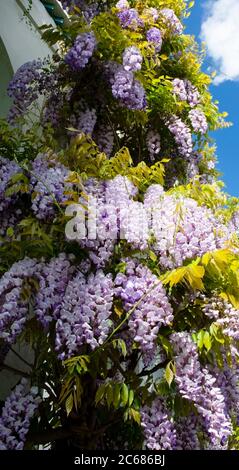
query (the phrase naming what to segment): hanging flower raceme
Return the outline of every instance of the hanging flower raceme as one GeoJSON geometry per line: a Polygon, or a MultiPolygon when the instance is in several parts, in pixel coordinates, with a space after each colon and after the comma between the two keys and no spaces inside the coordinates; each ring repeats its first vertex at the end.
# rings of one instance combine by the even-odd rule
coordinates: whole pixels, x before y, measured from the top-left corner
{"type": "Polygon", "coordinates": [[[190,106],[193,108],[199,104],[200,104],[201,99],[200,94],[197,88],[188,80],[184,80],[184,84],[186,89],[187,96],[187,100],[190,106]]]}
{"type": "Polygon", "coordinates": [[[125,274],[120,273],[116,276],[115,283],[115,295],[122,300],[126,313],[133,309],[128,321],[129,331],[130,337],[138,344],[140,349],[145,357],[147,363],[147,355],[153,356],[156,352],[156,340],[160,327],[168,325],[173,321],[173,312],[162,284],[152,272],[148,268],[141,265],[133,260],[129,260],[126,265],[126,270],[125,274]]]}
{"type": "Polygon", "coordinates": [[[225,241],[229,235],[226,227],[219,223],[213,215],[211,211],[203,206],[199,206],[195,200],[187,198],[178,199],[163,193],[161,186],[153,185],[147,191],[145,197],[144,204],[146,208],[151,208],[152,218],[151,228],[154,239],[153,248],[158,255],[160,264],[165,267],[170,268],[182,265],[184,260],[193,258],[197,256],[201,256],[206,252],[215,250],[224,246],[225,241]],[[224,231],[224,237],[221,235],[224,231]]]}
{"type": "Polygon", "coordinates": [[[79,12],[79,9],[87,22],[90,23],[93,18],[99,13],[99,6],[98,2],[96,2],[88,4],[88,2],[84,0],[60,0],[61,4],[62,4],[63,8],[67,10],[69,14],[74,14],[79,12]]]}
{"type": "Polygon", "coordinates": [[[148,449],[153,450],[171,450],[175,448],[176,444],[176,433],[173,425],[168,411],[166,405],[165,401],[158,397],[153,402],[151,405],[147,405],[141,409],[141,426],[142,426],[145,438],[145,444],[148,449]]]}
{"type": "Polygon", "coordinates": [[[92,273],[88,276],[80,272],[68,284],[56,326],[56,349],[61,359],[68,358],[79,353],[80,349],[83,345],[87,345],[93,350],[104,343],[111,329],[112,324],[110,317],[112,312],[113,292],[113,284],[111,274],[105,275],[102,270],[98,270],[95,275],[92,273]]]}
{"type": "Polygon", "coordinates": [[[155,50],[158,52],[160,52],[162,45],[162,35],[160,30],[156,27],[152,27],[147,31],[146,36],[147,40],[149,43],[153,43],[155,46],[155,50]]]}
{"type": "MultiPolygon", "coordinates": [[[[133,196],[137,193],[137,189],[126,177],[118,176],[112,180],[101,182],[94,180],[89,180],[85,186],[85,191],[88,196],[93,196],[96,207],[96,233],[94,237],[83,237],[79,242],[81,246],[88,249],[90,259],[99,267],[103,267],[110,259],[113,254],[115,245],[119,241],[122,234],[128,240],[132,232],[128,226],[129,214],[132,213],[132,205],[138,204],[132,201],[133,196]]],[[[134,220],[133,218],[134,228],[133,237],[135,232],[141,234],[141,231],[136,229],[134,220]]],[[[79,201],[84,205],[88,202],[83,199],[79,201]]],[[[95,209],[89,209],[89,216],[95,209]]]]}
{"type": "Polygon", "coordinates": [[[187,416],[178,418],[175,423],[176,437],[176,443],[175,450],[200,450],[201,448],[199,437],[199,432],[203,432],[200,419],[192,413],[187,416]]]}
{"type": "Polygon", "coordinates": [[[103,125],[99,125],[94,133],[93,137],[98,146],[100,151],[104,152],[109,158],[112,153],[114,145],[114,141],[115,135],[114,137],[114,132],[111,126],[106,124],[101,124],[103,125]]]}
{"type": "Polygon", "coordinates": [[[44,327],[47,327],[51,321],[58,318],[61,307],[67,286],[73,275],[75,268],[71,262],[74,257],[68,256],[64,253],[61,253],[58,257],[54,258],[53,257],[49,263],[42,263],[41,275],[39,281],[37,293],[34,299],[34,310],[38,319],[44,327]]]}
{"type": "Polygon", "coordinates": [[[30,426],[31,420],[34,416],[41,401],[37,387],[31,387],[28,391],[28,382],[26,379],[22,379],[21,383],[18,385],[6,400],[2,412],[0,419],[0,450],[23,450],[27,434],[30,426]]]}
{"type": "Polygon", "coordinates": [[[206,368],[201,368],[196,346],[191,337],[190,333],[186,332],[172,334],[170,339],[174,349],[176,366],[176,375],[175,379],[180,393],[185,399],[192,401],[203,420],[205,431],[208,435],[210,443],[215,449],[219,448],[226,443],[232,431],[232,424],[227,413],[224,396],[219,388],[215,384],[216,380],[208,371],[206,368]]]}
{"type": "Polygon", "coordinates": [[[208,365],[207,367],[210,373],[212,374],[216,381],[215,384],[221,391],[224,397],[227,414],[233,419],[237,419],[239,410],[239,375],[238,352],[234,345],[232,346],[230,351],[231,355],[231,362],[229,366],[228,361],[224,352],[223,356],[223,366],[219,367],[216,365],[208,365]]]}
{"type": "MultiPolygon", "coordinates": [[[[85,111],[81,111],[72,115],[70,119],[70,124],[74,129],[79,130],[79,132],[92,136],[97,120],[97,114],[95,109],[92,109],[86,108],[85,111]]],[[[78,134],[74,131],[69,131],[69,134],[73,136],[73,137],[77,135],[78,134]]]]}
{"type": "Polygon", "coordinates": [[[120,101],[122,105],[130,109],[135,110],[143,110],[146,106],[146,97],[144,88],[138,80],[134,78],[133,72],[127,71],[122,67],[117,70],[114,76],[112,87],[112,93],[114,97],[120,101]]]}
{"type": "Polygon", "coordinates": [[[153,162],[159,154],[161,149],[161,139],[159,133],[156,132],[152,130],[150,130],[147,135],[146,140],[148,151],[149,151],[150,159],[153,162]]]}
{"type": "Polygon", "coordinates": [[[163,18],[166,24],[174,35],[178,35],[182,33],[183,31],[183,27],[180,21],[172,9],[166,8],[160,10],[160,14],[163,18]]]}
{"type": "Polygon", "coordinates": [[[66,181],[70,173],[70,171],[63,165],[59,163],[54,166],[54,168],[50,166],[50,163],[45,155],[40,155],[34,160],[32,167],[31,176],[32,200],[32,209],[36,217],[41,220],[54,218],[57,208],[59,209],[59,205],[63,203],[67,200],[67,196],[65,192],[70,189],[71,185],[66,181]]]}
{"type": "Polygon", "coordinates": [[[176,78],[175,78],[172,83],[173,85],[173,92],[177,97],[178,98],[182,101],[186,101],[188,96],[187,93],[184,80],[183,80],[176,78]]]}
{"type": "Polygon", "coordinates": [[[123,66],[126,71],[132,71],[130,72],[136,71],[141,69],[141,67],[143,59],[141,54],[138,48],[134,46],[129,46],[131,47],[126,48],[123,54],[123,66]]]}
{"type": "Polygon", "coordinates": [[[36,282],[40,278],[41,264],[33,259],[26,258],[13,264],[9,271],[8,271],[0,278],[0,337],[10,344],[14,343],[17,337],[22,331],[27,320],[29,304],[29,296],[24,295],[24,286],[28,279],[35,279],[36,282]]]}
{"type": "Polygon", "coordinates": [[[38,99],[39,88],[39,80],[41,75],[43,64],[42,60],[33,60],[35,61],[28,62],[24,64],[18,69],[13,78],[10,82],[8,88],[8,93],[9,97],[13,99],[13,104],[10,110],[8,118],[10,123],[14,123],[16,119],[24,114],[29,106],[38,99]]]}
{"type": "Polygon", "coordinates": [[[117,15],[120,21],[121,26],[124,28],[128,28],[134,30],[135,30],[140,27],[144,27],[144,23],[142,19],[141,19],[137,10],[133,8],[122,8],[117,14],[117,15]]]}
{"type": "Polygon", "coordinates": [[[73,71],[78,71],[82,69],[87,65],[93,54],[97,44],[95,36],[93,32],[83,33],[78,35],[73,45],[66,55],[65,58],[65,62],[70,66],[73,71]]]}
{"type": "Polygon", "coordinates": [[[169,120],[167,124],[168,128],[172,134],[174,138],[178,148],[180,154],[185,157],[189,158],[193,150],[193,146],[192,137],[190,130],[186,125],[180,118],[176,116],[172,116],[169,120]]]}
{"type": "Polygon", "coordinates": [[[19,166],[18,165],[18,164],[13,161],[7,159],[0,156],[0,214],[6,210],[9,206],[12,200],[17,198],[15,196],[11,197],[7,197],[5,193],[7,189],[12,177],[21,171],[19,166]]]}
{"type": "Polygon", "coordinates": [[[207,132],[208,128],[208,126],[206,118],[204,112],[197,108],[193,108],[189,113],[189,118],[191,122],[193,128],[195,132],[202,134],[204,134],[207,132]]]}

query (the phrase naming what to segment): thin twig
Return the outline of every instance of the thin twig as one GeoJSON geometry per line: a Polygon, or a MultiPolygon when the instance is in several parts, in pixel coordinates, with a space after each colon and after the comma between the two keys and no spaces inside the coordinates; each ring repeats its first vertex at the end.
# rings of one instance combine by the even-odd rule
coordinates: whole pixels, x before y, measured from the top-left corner
{"type": "Polygon", "coordinates": [[[168,361],[169,360],[166,360],[162,362],[163,363],[158,364],[151,369],[149,370],[143,370],[137,375],[140,377],[147,376],[145,375],[150,375],[160,369],[165,367],[167,365],[168,361]]]}

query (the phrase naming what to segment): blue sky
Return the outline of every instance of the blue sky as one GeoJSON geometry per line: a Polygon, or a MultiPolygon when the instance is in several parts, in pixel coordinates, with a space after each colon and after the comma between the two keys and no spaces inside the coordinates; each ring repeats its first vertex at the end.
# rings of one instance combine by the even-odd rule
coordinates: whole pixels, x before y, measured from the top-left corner
{"type": "Polygon", "coordinates": [[[219,130],[213,134],[217,145],[217,154],[219,162],[217,167],[223,174],[222,178],[226,186],[226,191],[232,195],[239,196],[239,160],[238,151],[239,129],[239,0],[217,0],[203,1],[196,0],[195,4],[190,17],[187,21],[187,32],[193,34],[199,39],[200,33],[204,34],[208,50],[208,55],[204,67],[205,72],[208,66],[212,66],[212,70],[217,70],[219,84],[210,86],[214,99],[219,100],[220,104],[220,109],[229,113],[228,119],[235,125],[228,129],[219,130]]]}

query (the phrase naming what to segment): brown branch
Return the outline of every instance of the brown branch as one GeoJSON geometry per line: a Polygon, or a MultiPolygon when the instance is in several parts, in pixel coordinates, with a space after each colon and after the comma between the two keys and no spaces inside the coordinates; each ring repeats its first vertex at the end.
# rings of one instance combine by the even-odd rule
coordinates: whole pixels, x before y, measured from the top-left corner
{"type": "Polygon", "coordinates": [[[168,361],[169,360],[166,360],[161,363],[152,368],[153,369],[147,370],[142,370],[141,373],[138,374],[139,377],[141,377],[152,374],[153,373],[160,369],[165,367],[167,365],[168,361]]]}

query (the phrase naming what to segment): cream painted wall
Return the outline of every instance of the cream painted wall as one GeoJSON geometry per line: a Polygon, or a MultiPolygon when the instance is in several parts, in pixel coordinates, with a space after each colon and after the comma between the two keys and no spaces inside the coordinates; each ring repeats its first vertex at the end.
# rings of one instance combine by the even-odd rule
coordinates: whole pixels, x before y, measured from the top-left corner
{"type": "Polygon", "coordinates": [[[13,73],[13,69],[6,50],[0,36],[0,118],[5,117],[6,113],[10,106],[11,101],[10,100],[6,93],[6,90],[9,82],[12,77],[13,73]]]}
{"type": "Polygon", "coordinates": [[[38,28],[44,24],[55,24],[51,17],[47,12],[40,0],[33,0],[33,4],[29,14],[28,20],[23,16],[24,10],[28,5],[28,0],[0,0],[0,117],[6,117],[9,108],[10,102],[7,96],[7,83],[15,71],[24,63],[31,60],[45,57],[52,54],[52,50],[42,39],[38,28]]]}
{"type": "Polygon", "coordinates": [[[49,55],[51,51],[46,43],[42,39],[37,27],[41,26],[44,24],[55,24],[42,4],[39,0],[33,0],[33,6],[30,12],[33,21],[28,25],[23,15],[23,8],[27,6],[28,4],[27,0],[0,0],[0,35],[8,54],[14,71],[16,71],[24,62],[49,55]]]}

